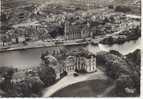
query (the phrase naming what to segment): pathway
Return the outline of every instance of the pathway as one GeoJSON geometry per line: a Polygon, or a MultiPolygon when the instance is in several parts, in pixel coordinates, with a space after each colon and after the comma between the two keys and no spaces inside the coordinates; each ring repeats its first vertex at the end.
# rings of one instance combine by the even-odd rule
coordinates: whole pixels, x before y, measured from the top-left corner
{"type": "Polygon", "coordinates": [[[105,89],[105,91],[96,97],[104,97],[113,90],[116,86],[116,84],[114,82],[112,85],[105,89]]]}
{"type": "Polygon", "coordinates": [[[62,89],[68,86],[76,83],[85,81],[89,80],[102,79],[107,79],[107,78],[102,71],[99,70],[96,72],[88,74],[80,75],[76,77],[72,76],[74,75],[69,75],[65,77],[58,82],[52,86],[49,87],[45,89],[43,96],[44,97],[49,97],[50,96],[61,89],[62,89]]]}

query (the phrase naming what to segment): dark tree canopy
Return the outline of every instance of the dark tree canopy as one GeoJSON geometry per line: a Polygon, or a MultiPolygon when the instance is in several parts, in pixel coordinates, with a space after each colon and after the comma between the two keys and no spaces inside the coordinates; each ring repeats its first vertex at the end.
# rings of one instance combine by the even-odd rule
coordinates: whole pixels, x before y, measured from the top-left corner
{"type": "Polygon", "coordinates": [[[39,72],[38,73],[40,78],[44,83],[46,86],[50,86],[50,85],[54,84],[54,83],[56,79],[56,74],[54,69],[50,67],[46,66],[41,66],[39,72]]]}

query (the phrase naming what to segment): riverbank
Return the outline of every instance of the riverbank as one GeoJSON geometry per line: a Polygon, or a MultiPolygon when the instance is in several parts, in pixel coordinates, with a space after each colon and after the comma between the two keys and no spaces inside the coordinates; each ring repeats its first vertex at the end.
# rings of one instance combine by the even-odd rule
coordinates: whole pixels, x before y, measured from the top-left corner
{"type": "Polygon", "coordinates": [[[91,43],[94,45],[98,45],[99,43],[107,45],[122,44],[126,42],[137,40],[141,37],[141,34],[140,33],[136,34],[135,33],[129,34],[125,33],[124,35],[124,33],[116,32],[116,33],[104,35],[105,36],[100,35],[102,36],[98,36],[93,39],[90,39],[92,38],[86,40],[82,39],[73,40],[63,41],[53,41],[51,40],[50,42],[42,41],[28,42],[26,45],[22,43],[18,44],[4,46],[0,46],[0,53],[10,51],[15,51],[22,50],[31,49],[51,47],[62,46],[78,45],[85,45],[91,43]]]}
{"type": "MultiPolygon", "coordinates": [[[[109,90],[115,87],[111,85],[105,85],[105,88],[104,86],[104,82],[108,81],[107,78],[114,78],[115,80],[119,80],[119,83],[121,87],[117,88],[117,93],[119,93],[124,92],[120,95],[115,94],[111,94],[111,96],[113,95],[117,97],[118,96],[123,96],[121,95],[127,96],[125,91],[125,89],[136,90],[135,93],[131,94],[133,93],[129,94],[132,95],[138,96],[140,93],[138,92],[140,87],[140,55],[140,51],[138,50],[125,56],[120,53],[116,51],[105,52],[101,52],[96,55],[97,68],[98,68],[97,72],[91,73],[79,74],[79,76],[74,77],[76,76],[70,75],[66,76],[53,85],[49,86],[46,89],[42,87],[42,92],[44,89],[44,93],[41,95],[45,97],[54,96],[59,96],[59,94],[63,96],[65,96],[65,91],[67,92],[66,96],[67,95],[71,96],[72,95],[78,96],[77,94],[81,91],[81,93],[79,96],[92,96],[103,97],[107,95],[106,94],[112,90],[109,90]],[[106,90],[98,94],[96,90],[103,88],[106,90]],[[69,90],[70,88],[72,92],[73,91],[76,90],[75,93],[73,93],[73,94],[66,90],[69,90]],[[97,79],[102,80],[103,80],[103,83],[98,83],[97,79]],[[78,85],[82,85],[81,86],[75,87],[73,87],[78,85]],[[126,79],[122,79],[123,76],[126,79]],[[130,83],[132,86],[133,87],[130,87],[130,83]],[[86,91],[87,93],[88,94],[84,94],[86,91]],[[94,84],[92,87],[92,83],[94,83],[94,84]],[[93,93],[91,94],[87,92],[89,92],[93,93]],[[120,84],[120,83],[124,83],[125,84],[120,84]],[[93,86],[96,88],[92,88],[93,86]],[[119,90],[118,89],[121,89],[121,91],[119,90]],[[134,61],[134,63],[131,62],[134,61]],[[96,87],[97,85],[98,87],[98,88],[96,87]],[[76,88],[77,88],[78,88],[77,91],[76,88]],[[129,80],[127,79],[130,78],[129,80]],[[80,83],[82,84],[77,84],[80,83]],[[83,93],[82,91],[83,89],[83,93]]],[[[17,72],[13,77],[13,79],[18,78],[21,80],[23,80],[22,76],[23,77],[21,72],[17,72]]],[[[30,69],[27,69],[28,72],[25,71],[23,72],[27,74],[29,72],[33,71],[34,73],[35,69],[33,68],[30,69]]],[[[25,82],[23,82],[22,88],[25,88],[28,84],[25,82]]],[[[33,84],[33,87],[31,88],[35,88],[38,84],[35,87],[35,83],[31,83],[33,84]]],[[[37,79],[38,78],[35,78],[31,77],[36,80],[35,82],[37,82],[37,79]]],[[[30,96],[34,96],[30,93],[28,93],[29,95],[30,96]]],[[[29,82],[33,82],[33,80],[28,80],[29,82]]],[[[45,75],[46,78],[47,76],[47,74],[43,74],[45,75]]],[[[28,92],[26,91],[24,90],[24,93],[28,92]]],[[[17,92],[21,93],[23,92],[19,91],[17,92]]],[[[20,97],[23,97],[27,95],[24,95],[20,97]]],[[[27,54],[29,55],[30,54],[26,52],[26,54],[27,54]]],[[[11,91],[15,90],[15,88],[11,91]]],[[[14,94],[11,95],[15,96],[14,94]]],[[[33,52],[32,55],[34,55],[33,52]]],[[[10,55],[9,53],[8,57],[10,55]]],[[[4,57],[3,55],[2,59],[4,57]]],[[[26,74],[25,77],[27,77],[26,74]]],[[[36,74],[34,77],[36,76],[37,77],[36,74]]],[[[34,58],[35,60],[35,55],[34,58]]]]}
{"type": "Polygon", "coordinates": [[[129,54],[127,53],[131,53],[137,49],[141,49],[141,47],[139,45],[141,44],[141,40],[139,38],[139,40],[127,42],[123,44],[116,44],[112,46],[101,44],[94,45],[94,44],[77,45],[72,45],[62,46],[56,47],[58,46],[52,47],[54,46],[50,47],[35,48],[31,49],[19,50],[3,52],[0,53],[0,66],[7,66],[14,67],[22,69],[32,67],[34,67],[40,64],[41,63],[41,59],[40,58],[41,54],[46,52],[47,50],[49,53],[53,53],[54,49],[57,52],[64,51],[64,53],[71,51],[78,50],[78,48],[83,48],[94,54],[96,54],[96,53],[101,51],[105,51],[109,52],[111,50],[115,50],[123,54],[124,55],[129,54]]]}
{"type": "Polygon", "coordinates": [[[137,26],[133,28],[128,30],[123,31],[113,36],[109,36],[100,41],[100,43],[109,45],[118,44],[122,44],[128,41],[140,39],[138,38],[141,38],[141,28],[138,26],[137,26]]]}
{"type": "Polygon", "coordinates": [[[27,45],[21,44],[23,43],[19,44],[12,45],[1,47],[0,49],[0,53],[10,51],[24,50],[29,49],[41,48],[46,47],[44,48],[49,47],[55,47],[61,45],[65,46],[72,45],[83,45],[88,43],[85,41],[80,41],[83,39],[78,39],[80,40],[74,40],[76,41],[72,40],[64,42],[59,42],[61,41],[57,42],[53,41],[49,42],[39,41],[32,42],[28,42],[27,45]]]}

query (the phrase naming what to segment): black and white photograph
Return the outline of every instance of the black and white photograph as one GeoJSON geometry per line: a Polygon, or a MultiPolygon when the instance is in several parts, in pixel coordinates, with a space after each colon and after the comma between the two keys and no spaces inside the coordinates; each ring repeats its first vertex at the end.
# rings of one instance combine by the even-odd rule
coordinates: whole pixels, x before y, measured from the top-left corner
{"type": "Polygon", "coordinates": [[[73,97],[86,97],[99,98],[120,97],[141,98],[141,57],[142,53],[141,38],[141,0],[0,0],[0,39],[0,98],[6,98],[10,97],[15,98],[33,97],[34,98],[38,97],[43,98],[64,97],[68,98],[73,97]]]}

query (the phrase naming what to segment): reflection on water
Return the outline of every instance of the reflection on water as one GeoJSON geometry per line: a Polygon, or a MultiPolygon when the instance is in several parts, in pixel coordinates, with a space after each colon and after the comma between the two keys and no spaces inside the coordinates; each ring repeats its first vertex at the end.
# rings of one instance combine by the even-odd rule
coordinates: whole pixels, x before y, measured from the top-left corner
{"type": "Polygon", "coordinates": [[[11,51],[3,53],[0,53],[0,66],[11,66],[16,67],[21,69],[26,68],[28,68],[34,66],[38,66],[41,62],[41,58],[40,60],[41,53],[46,52],[48,49],[49,53],[53,48],[49,47],[51,48],[44,48],[30,49],[19,51],[11,51]]]}
{"type": "MultiPolygon", "coordinates": [[[[26,68],[33,66],[38,66],[41,62],[40,57],[41,53],[42,53],[48,50],[49,52],[51,52],[49,51],[53,49],[52,47],[48,48],[44,48],[30,49],[29,49],[21,51],[12,51],[8,52],[0,53],[0,66],[11,66],[21,68],[21,69],[26,68]]],[[[134,50],[142,48],[141,47],[141,39],[137,39],[139,40],[127,42],[121,45],[116,44],[112,46],[105,45],[101,44],[97,45],[89,45],[86,47],[89,51],[95,53],[96,55],[96,52],[103,51],[115,50],[118,51],[123,54],[128,54],[129,52],[133,52],[134,50]]],[[[70,47],[72,48],[75,46],[70,47]]],[[[78,46],[74,47],[77,48],[77,47],[78,46]]]]}
{"type": "Polygon", "coordinates": [[[107,51],[114,50],[118,51],[124,55],[134,51],[137,49],[141,49],[141,39],[139,38],[138,40],[134,41],[130,41],[123,44],[118,45],[120,44],[115,44],[111,46],[102,44],[98,44],[97,46],[89,45],[87,47],[89,51],[95,54],[100,51],[107,51]]]}
{"type": "Polygon", "coordinates": [[[120,44],[115,44],[111,46],[100,44],[99,43],[99,48],[105,51],[115,50],[118,51],[124,55],[125,55],[136,50],[137,49],[141,49],[141,39],[137,39],[139,40],[127,42],[123,44],[119,45],[120,44]]]}

